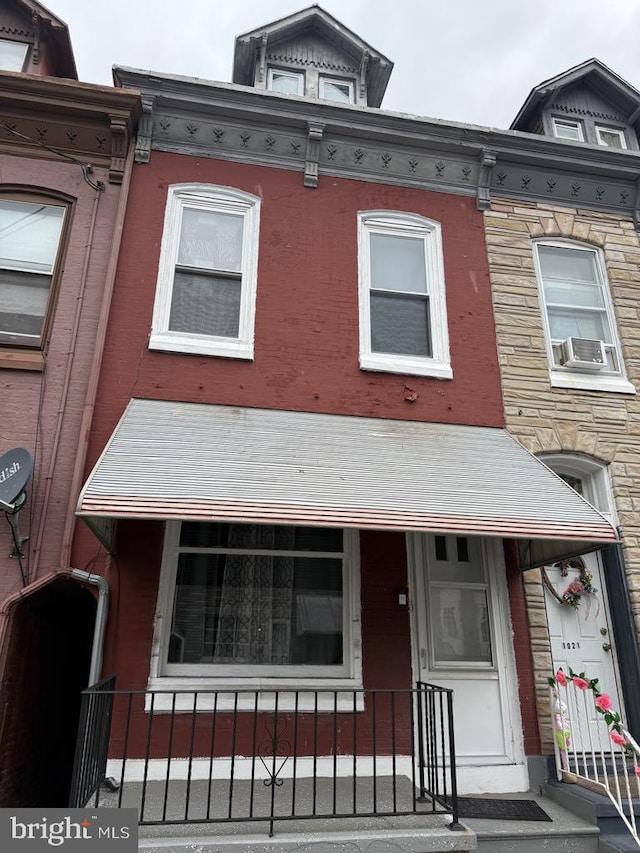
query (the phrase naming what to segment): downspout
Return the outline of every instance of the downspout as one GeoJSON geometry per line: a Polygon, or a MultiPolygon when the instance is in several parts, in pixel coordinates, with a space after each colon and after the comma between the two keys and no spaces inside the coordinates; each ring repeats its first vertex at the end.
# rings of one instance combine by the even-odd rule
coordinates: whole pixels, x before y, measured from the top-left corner
{"type": "Polygon", "coordinates": [[[81,582],[94,585],[98,590],[98,597],[88,681],[89,687],[95,684],[100,680],[103,658],[104,638],[108,614],[109,600],[109,585],[104,577],[75,568],[69,573],[72,578],[81,582]]]}
{"type": "Polygon", "coordinates": [[[51,495],[51,491],[57,462],[63,424],[71,382],[71,378],[85,297],[90,264],[94,243],[94,236],[100,198],[102,190],[95,190],[84,254],[79,293],[76,298],[76,306],[65,370],[62,392],[58,405],[55,433],[48,468],[45,479],[45,492],[40,517],[37,538],[30,572],[33,578],[37,578],[51,495]]]}

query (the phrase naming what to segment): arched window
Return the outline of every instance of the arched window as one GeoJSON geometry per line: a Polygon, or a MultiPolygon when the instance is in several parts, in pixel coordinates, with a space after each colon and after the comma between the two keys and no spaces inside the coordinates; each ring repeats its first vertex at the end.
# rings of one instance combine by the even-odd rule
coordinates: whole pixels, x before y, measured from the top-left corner
{"type": "Polygon", "coordinates": [[[185,184],[170,186],[166,208],[150,345],[154,349],[253,359],[260,198],[236,189],[205,184],[185,184]]]}
{"type": "Polygon", "coordinates": [[[609,478],[607,466],[591,457],[567,452],[539,454],[539,458],[550,468],[612,522],[615,524],[615,508],[609,478]]]}
{"type": "Polygon", "coordinates": [[[358,219],[359,264],[360,348],[360,368],[365,369],[431,376],[444,379],[452,377],[446,311],[444,269],[440,224],[415,214],[383,210],[360,212],[358,219]]]}
{"type": "Polygon", "coordinates": [[[70,202],[51,195],[21,191],[0,193],[0,348],[41,349],[47,340],[62,264],[63,247],[70,210],[70,202]]]}

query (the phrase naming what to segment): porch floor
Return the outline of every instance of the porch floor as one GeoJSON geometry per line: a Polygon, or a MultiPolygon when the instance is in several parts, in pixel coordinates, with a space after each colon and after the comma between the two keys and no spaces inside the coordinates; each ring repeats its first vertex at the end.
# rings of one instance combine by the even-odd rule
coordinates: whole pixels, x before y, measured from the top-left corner
{"type": "MultiPolygon", "coordinates": [[[[433,851],[462,851],[478,849],[493,853],[524,852],[578,850],[582,853],[597,853],[599,828],[567,810],[546,796],[529,793],[518,794],[506,793],[489,796],[507,799],[534,799],[551,818],[551,822],[494,820],[463,818],[464,832],[449,831],[450,816],[434,814],[425,806],[423,813],[384,817],[315,818],[275,820],[274,837],[268,836],[269,822],[187,823],[139,826],[139,849],[151,853],[301,853],[386,853],[429,853],[433,851]]],[[[164,805],[164,782],[148,782],[145,809],[145,820],[160,819],[164,805]]],[[[167,817],[185,815],[185,782],[174,781],[168,798],[167,817]]],[[[189,815],[206,812],[208,782],[191,782],[189,815]]],[[[126,783],[121,806],[141,808],[141,783],[126,783]]],[[[330,811],[333,800],[332,787],[328,785],[318,785],[316,808],[321,804],[330,811]]],[[[297,782],[296,804],[300,811],[304,791],[309,815],[312,811],[312,798],[297,782]]],[[[105,807],[118,805],[118,794],[102,792],[99,805],[105,807]]],[[[379,778],[378,789],[383,788],[385,796],[391,795],[379,778]]],[[[239,780],[237,794],[239,803],[243,787],[239,780]]],[[[352,780],[340,780],[352,791],[352,780]]],[[[337,802],[339,808],[343,791],[338,790],[337,802]]],[[[255,814],[263,813],[254,803],[255,814]]],[[[352,803],[352,798],[345,801],[348,809],[352,803]]]]}

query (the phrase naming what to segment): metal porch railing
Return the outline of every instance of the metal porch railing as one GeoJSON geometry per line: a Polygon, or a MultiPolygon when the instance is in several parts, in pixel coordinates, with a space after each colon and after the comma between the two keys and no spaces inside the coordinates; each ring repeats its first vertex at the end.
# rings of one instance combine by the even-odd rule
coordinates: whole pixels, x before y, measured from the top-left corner
{"type": "Polygon", "coordinates": [[[626,728],[617,711],[609,706],[609,697],[601,694],[597,683],[578,677],[575,682],[572,675],[561,678],[565,684],[551,678],[550,696],[554,733],[554,745],[558,780],[577,783],[608,797],[638,846],[640,842],[636,814],[640,801],[640,748],[626,728]]]}
{"type": "Polygon", "coordinates": [[[138,691],[106,689],[104,682],[83,692],[81,717],[85,732],[79,732],[71,807],[96,806],[138,807],[140,824],[214,823],[267,821],[271,835],[275,821],[424,814],[451,814],[450,829],[460,829],[456,781],[452,691],[423,682],[408,690],[336,690],[138,691]],[[114,779],[118,794],[105,794],[99,783],[106,775],[114,779]]]}

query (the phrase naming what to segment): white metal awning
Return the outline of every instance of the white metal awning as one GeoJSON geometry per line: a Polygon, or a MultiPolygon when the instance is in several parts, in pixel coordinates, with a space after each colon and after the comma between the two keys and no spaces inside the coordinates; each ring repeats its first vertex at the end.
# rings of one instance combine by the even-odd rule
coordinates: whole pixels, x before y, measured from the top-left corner
{"type": "Polygon", "coordinates": [[[519,539],[522,568],[529,568],[584,553],[616,540],[616,531],[604,517],[513,438],[505,429],[135,399],[131,401],[82,491],[77,512],[102,537],[109,518],[197,519],[461,533],[519,539]]]}

